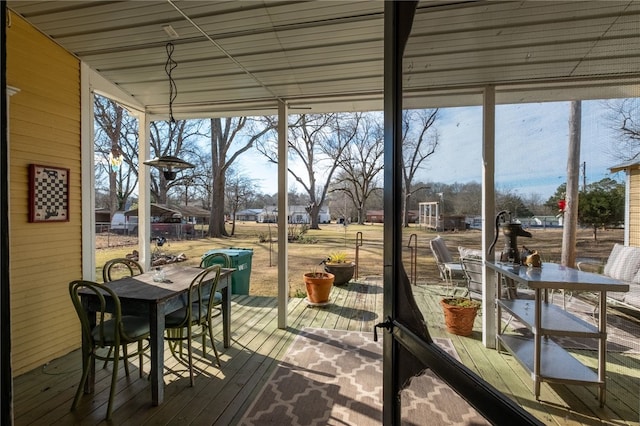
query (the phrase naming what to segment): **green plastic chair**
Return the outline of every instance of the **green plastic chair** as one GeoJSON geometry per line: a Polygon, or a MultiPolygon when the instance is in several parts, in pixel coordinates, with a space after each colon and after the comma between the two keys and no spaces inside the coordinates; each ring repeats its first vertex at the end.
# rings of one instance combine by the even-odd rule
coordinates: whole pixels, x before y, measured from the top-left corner
{"type": "MultiPolygon", "coordinates": [[[[175,357],[179,359],[176,348],[177,344],[186,340],[188,344],[188,362],[190,374],[190,384],[194,387],[193,356],[193,347],[192,342],[194,338],[202,337],[202,351],[206,357],[206,336],[209,335],[218,367],[221,365],[213,336],[213,330],[211,322],[212,318],[211,312],[214,300],[205,296],[209,294],[214,294],[220,278],[220,265],[214,265],[205,269],[194,278],[190,285],[186,306],[165,316],[165,326],[166,334],[165,338],[169,343],[170,350],[175,357]],[[201,326],[201,332],[194,335],[192,330],[194,326],[201,326]]],[[[182,347],[180,343],[180,354],[182,354],[182,347]]]]}
{"type": "Polygon", "coordinates": [[[143,274],[143,268],[137,261],[126,258],[115,258],[106,262],[102,270],[103,282],[105,283],[127,276],[133,276],[143,274]]]}
{"type": "Polygon", "coordinates": [[[88,351],[83,350],[83,373],[72,404],[71,411],[75,410],[87,380],[91,363],[97,360],[113,361],[113,370],[106,419],[110,419],[112,412],[113,400],[118,373],[118,364],[121,357],[125,362],[125,373],[129,375],[127,359],[138,355],[139,359],[139,373],[142,378],[143,354],[145,348],[142,342],[150,336],[150,327],[147,317],[129,316],[122,316],[119,297],[109,288],[101,284],[89,281],[77,280],[69,283],[69,291],[72,302],[80,320],[83,337],[89,344],[88,351]],[[79,294],[80,290],[94,294],[99,303],[99,308],[96,312],[96,325],[92,328],[88,312],[84,308],[79,294]],[[126,347],[132,343],[138,343],[138,348],[135,353],[129,354],[126,347]],[[97,353],[101,348],[109,348],[107,356],[97,353]],[[122,347],[122,356],[119,354],[122,347]]]}

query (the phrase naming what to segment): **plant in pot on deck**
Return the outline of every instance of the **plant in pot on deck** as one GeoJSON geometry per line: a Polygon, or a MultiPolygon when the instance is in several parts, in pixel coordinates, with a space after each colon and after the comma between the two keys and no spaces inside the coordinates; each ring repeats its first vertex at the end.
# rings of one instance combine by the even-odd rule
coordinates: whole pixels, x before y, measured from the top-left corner
{"type": "Polygon", "coordinates": [[[312,305],[323,305],[328,303],[331,290],[335,277],[334,275],[325,271],[317,271],[314,269],[313,271],[305,273],[303,277],[307,294],[307,302],[312,305]]]}
{"type": "Polygon", "coordinates": [[[474,321],[481,304],[479,301],[463,297],[454,297],[452,298],[445,298],[440,301],[444,314],[447,331],[453,334],[464,336],[470,336],[472,332],[474,321]]]}
{"type": "Polygon", "coordinates": [[[350,281],[354,274],[356,264],[348,259],[346,252],[332,252],[329,256],[324,262],[323,260],[325,271],[335,275],[334,285],[342,285],[347,283],[350,281]]]}

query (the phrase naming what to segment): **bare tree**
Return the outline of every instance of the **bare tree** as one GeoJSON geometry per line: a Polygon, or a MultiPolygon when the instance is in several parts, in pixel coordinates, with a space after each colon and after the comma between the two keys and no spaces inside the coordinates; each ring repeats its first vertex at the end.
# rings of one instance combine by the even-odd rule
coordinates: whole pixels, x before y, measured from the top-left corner
{"type": "Polygon", "coordinates": [[[227,176],[226,193],[226,200],[232,222],[232,226],[230,235],[234,235],[235,231],[236,219],[238,210],[244,208],[251,204],[256,197],[255,186],[256,188],[255,180],[251,179],[232,169],[230,169],[227,176]]]}
{"type": "MultiPolygon", "coordinates": [[[[200,149],[197,145],[197,140],[206,135],[202,131],[204,120],[177,120],[172,123],[168,121],[151,121],[150,134],[151,155],[156,157],[167,156],[176,156],[193,163],[199,157],[200,149]]],[[[180,192],[180,188],[185,186],[184,179],[193,179],[194,171],[182,171],[175,180],[168,180],[156,169],[152,169],[151,180],[151,194],[156,203],[167,204],[169,198],[168,194],[173,190],[180,192]]]]}
{"type": "Polygon", "coordinates": [[[135,189],[138,181],[137,170],[138,166],[138,124],[136,119],[131,116],[117,103],[107,98],[97,95],[94,98],[94,118],[96,131],[94,141],[95,153],[102,158],[96,164],[96,182],[100,182],[100,176],[108,175],[109,208],[112,216],[115,211],[124,209],[127,201],[135,189]]]}
{"type": "Polygon", "coordinates": [[[605,117],[608,125],[617,136],[613,141],[613,145],[608,147],[610,156],[619,161],[630,161],[640,158],[640,101],[637,97],[632,99],[608,100],[604,104],[608,112],[605,117]]]}
{"type": "Polygon", "coordinates": [[[192,198],[199,201],[202,207],[208,210],[210,210],[212,204],[213,182],[213,172],[211,164],[211,156],[207,149],[206,152],[201,152],[201,155],[194,160],[195,169],[192,176],[193,189],[192,198]]]}
{"type": "Polygon", "coordinates": [[[254,143],[259,140],[272,129],[271,124],[273,120],[260,120],[244,117],[235,117],[233,118],[214,118],[210,120],[211,128],[211,159],[212,181],[211,213],[209,227],[209,237],[215,237],[228,236],[225,226],[225,219],[224,215],[226,176],[228,170],[241,154],[253,147],[254,143]]]}
{"type": "Polygon", "coordinates": [[[412,194],[423,187],[412,188],[412,184],[416,174],[422,166],[425,160],[433,154],[438,144],[439,138],[437,130],[434,126],[438,116],[438,109],[429,109],[425,110],[407,110],[403,111],[402,122],[402,132],[403,154],[402,162],[404,199],[403,200],[403,208],[404,226],[408,228],[409,218],[409,214],[408,210],[409,200],[412,194]]]}
{"type": "MultiPolygon", "coordinates": [[[[345,114],[329,113],[331,114],[304,114],[295,116],[295,122],[289,126],[289,155],[300,162],[305,170],[301,173],[289,167],[288,171],[308,195],[310,200],[307,210],[310,216],[310,229],[319,229],[319,214],[321,206],[325,203],[330,183],[346,148],[356,136],[361,113],[345,114]]],[[[258,150],[272,162],[277,164],[277,140],[268,140],[257,146],[258,150]]]]}
{"type": "Polygon", "coordinates": [[[475,182],[469,182],[467,183],[453,185],[455,186],[448,191],[453,195],[448,196],[452,201],[452,211],[456,214],[460,214],[472,216],[475,215],[480,215],[481,210],[482,188],[482,184],[475,182]]]}
{"type": "Polygon", "coordinates": [[[366,201],[374,191],[381,189],[378,180],[379,174],[383,167],[382,157],[384,152],[383,137],[383,131],[381,123],[377,116],[370,114],[363,116],[358,127],[357,135],[353,142],[346,147],[344,153],[338,160],[338,164],[341,170],[337,175],[337,180],[330,191],[341,191],[348,195],[357,211],[357,224],[364,224],[366,217],[366,201]]]}

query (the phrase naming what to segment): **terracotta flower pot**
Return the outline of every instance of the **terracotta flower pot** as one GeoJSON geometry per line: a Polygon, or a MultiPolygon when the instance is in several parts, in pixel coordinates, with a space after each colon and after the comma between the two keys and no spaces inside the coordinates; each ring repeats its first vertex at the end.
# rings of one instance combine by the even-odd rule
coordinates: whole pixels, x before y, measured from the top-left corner
{"type": "Polygon", "coordinates": [[[440,303],[444,312],[446,329],[450,333],[462,336],[469,336],[472,334],[473,324],[479,308],[479,304],[473,301],[471,306],[460,306],[449,303],[450,299],[442,299],[440,303]]]}
{"type": "Polygon", "coordinates": [[[317,272],[315,273],[311,272],[309,273],[305,273],[303,278],[305,283],[309,303],[318,304],[327,303],[329,300],[329,296],[335,277],[333,274],[325,272],[317,272]]]}

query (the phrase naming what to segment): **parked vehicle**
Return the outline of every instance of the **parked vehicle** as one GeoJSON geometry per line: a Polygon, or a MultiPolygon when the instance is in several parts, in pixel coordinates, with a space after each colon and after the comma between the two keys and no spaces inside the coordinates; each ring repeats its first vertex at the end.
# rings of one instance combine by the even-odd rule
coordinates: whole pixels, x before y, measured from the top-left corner
{"type": "Polygon", "coordinates": [[[137,216],[125,216],[124,212],[120,211],[116,211],[111,220],[110,230],[115,233],[124,234],[136,234],[138,230],[138,220],[137,216]]]}
{"type": "MultiPolygon", "coordinates": [[[[171,217],[151,217],[151,238],[162,237],[178,237],[182,238],[194,236],[195,232],[194,224],[183,222],[181,215],[174,215],[171,217]]],[[[118,211],[114,215],[111,222],[111,232],[122,234],[138,234],[138,216],[127,216],[122,212],[118,211]]]]}

